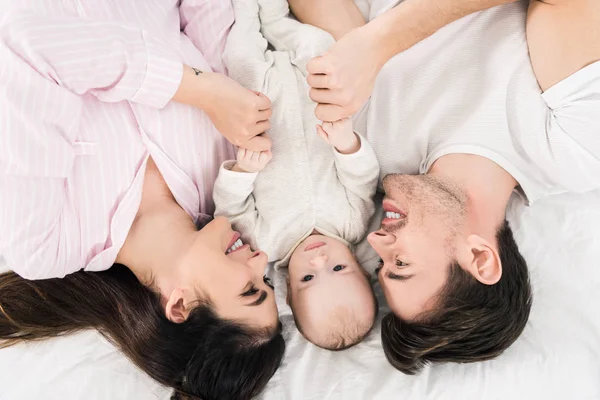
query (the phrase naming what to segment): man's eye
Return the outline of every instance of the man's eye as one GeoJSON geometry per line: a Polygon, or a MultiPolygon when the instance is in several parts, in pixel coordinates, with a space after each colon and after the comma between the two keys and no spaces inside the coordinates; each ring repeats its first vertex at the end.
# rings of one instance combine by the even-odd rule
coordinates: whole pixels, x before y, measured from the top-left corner
{"type": "Polygon", "coordinates": [[[264,283],[271,288],[274,289],[274,285],[271,283],[271,279],[269,277],[265,276],[263,278],[264,283]]]}
{"type": "Polygon", "coordinates": [[[313,279],[314,277],[314,275],[307,275],[302,278],[302,282],[307,282],[313,279]]]}
{"type": "Polygon", "coordinates": [[[333,269],[333,271],[337,272],[342,270],[346,267],[342,265],[336,265],[333,269]]]}
{"type": "Polygon", "coordinates": [[[247,297],[255,295],[258,291],[258,289],[254,287],[252,287],[252,288],[242,294],[243,297],[247,297]]]}

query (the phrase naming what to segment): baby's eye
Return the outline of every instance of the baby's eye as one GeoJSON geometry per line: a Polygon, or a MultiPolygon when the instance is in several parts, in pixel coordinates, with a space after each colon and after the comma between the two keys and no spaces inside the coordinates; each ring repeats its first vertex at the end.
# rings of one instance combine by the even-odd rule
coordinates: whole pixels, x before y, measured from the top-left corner
{"type": "Polygon", "coordinates": [[[302,282],[307,282],[313,279],[314,277],[314,275],[307,275],[302,278],[302,282]]]}
{"type": "Polygon", "coordinates": [[[346,267],[342,265],[336,265],[333,269],[333,271],[337,272],[342,270],[346,267]]]}

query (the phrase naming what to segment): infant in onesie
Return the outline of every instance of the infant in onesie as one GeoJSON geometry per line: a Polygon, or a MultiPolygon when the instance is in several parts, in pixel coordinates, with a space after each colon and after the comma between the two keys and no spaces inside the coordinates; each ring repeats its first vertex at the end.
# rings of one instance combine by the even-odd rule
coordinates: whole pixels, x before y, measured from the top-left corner
{"type": "Polygon", "coordinates": [[[266,133],[272,141],[272,151],[260,153],[239,149],[236,160],[226,162],[221,166],[214,190],[216,215],[227,217],[246,242],[267,252],[276,269],[287,267],[287,300],[292,310],[297,328],[307,340],[322,348],[333,350],[345,349],[361,341],[371,330],[377,314],[377,305],[368,274],[357,261],[352,249],[364,236],[374,211],[373,199],[378,181],[379,167],[375,154],[368,142],[353,131],[351,119],[319,125],[314,114],[315,105],[308,96],[309,90],[306,80],[306,63],[312,58],[325,52],[334,42],[329,34],[315,27],[303,24],[290,17],[287,0],[233,0],[236,20],[228,39],[224,57],[230,76],[249,89],[264,93],[273,102],[271,122],[272,128],[266,133]]]}

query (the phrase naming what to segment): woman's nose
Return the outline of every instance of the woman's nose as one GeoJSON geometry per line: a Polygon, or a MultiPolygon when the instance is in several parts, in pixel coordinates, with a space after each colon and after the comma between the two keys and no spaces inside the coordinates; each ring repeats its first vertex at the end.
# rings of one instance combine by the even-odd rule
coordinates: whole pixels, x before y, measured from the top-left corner
{"type": "Polygon", "coordinates": [[[251,269],[255,274],[263,276],[265,273],[267,266],[267,262],[261,257],[252,257],[248,262],[249,265],[251,269]]]}

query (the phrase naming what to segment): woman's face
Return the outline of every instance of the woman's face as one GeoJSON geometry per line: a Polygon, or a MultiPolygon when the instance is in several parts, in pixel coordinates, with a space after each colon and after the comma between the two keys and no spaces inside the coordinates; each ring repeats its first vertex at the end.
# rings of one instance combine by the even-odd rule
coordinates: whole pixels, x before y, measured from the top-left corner
{"type": "Polygon", "coordinates": [[[268,259],[267,255],[261,251],[253,251],[247,243],[240,246],[239,234],[233,231],[227,219],[222,217],[217,217],[198,232],[193,244],[184,258],[183,265],[187,279],[189,279],[201,298],[207,298],[213,306],[217,314],[222,318],[261,328],[274,328],[278,323],[278,313],[273,289],[264,277],[268,259]]]}

